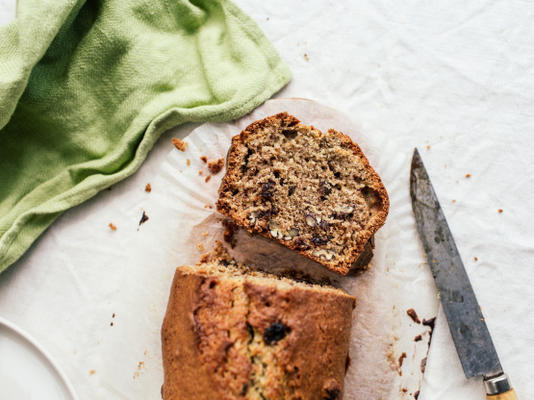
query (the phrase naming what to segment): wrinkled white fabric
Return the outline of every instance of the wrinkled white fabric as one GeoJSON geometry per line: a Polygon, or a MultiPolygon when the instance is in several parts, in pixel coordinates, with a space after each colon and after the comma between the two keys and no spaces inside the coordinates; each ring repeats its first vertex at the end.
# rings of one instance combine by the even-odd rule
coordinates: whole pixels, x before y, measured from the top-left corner
{"type": "MultiPolygon", "coordinates": [[[[534,181],[534,74],[534,32],[532,4],[524,1],[489,1],[407,2],[381,1],[341,2],[313,0],[306,2],[238,0],[237,4],[260,24],[293,72],[293,81],[278,96],[312,98],[346,113],[364,135],[377,138],[388,146],[387,174],[398,170],[398,179],[387,182],[389,190],[408,190],[409,159],[414,146],[420,149],[444,209],[505,370],[509,373],[520,399],[534,398],[534,383],[529,375],[534,354],[534,317],[530,306],[534,301],[530,285],[534,280],[534,226],[532,222],[534,181]]],[[[142,274],[130,265],[129,255],[146,196],[143,186],[161,172],[161,166],[169,150],[170,137],[188,134],[192,124],[163,136],[142,168],[133,177],[63,215],[18,263],[0,275],[0,314],[34,335],[66,371],[81,398],[146,398],[143,384],[159,377],[154,366],[159,362],[159,354],[128,354],[128,343],[137,339],[135,322],[120,317],[130,312],[137,296],[150,297],[144,290],[130,291],[136,280],[147,281],[146,291],[161,291],[160,299],[167,297],[168,283],[151,281],[150,268],[157,269],[158,265],[148,265],[142,274]],[[132,377],[126,389],[117,388],[112,376],[99,373],[99,364],[105,366],[107,358],[121,357],[121,368],[132,377]],[[129,321],[127,338],[117,333],[121,321],[129,321]],[[106,228],[109,221],[118,227],[115,233],[106,228]]],[[[444,318],[440,313],[432,343],[420,400],[484,399],[481,381],[465,379],[444,318]]],[[[141,324],[159,332],[161,304],[153,303],[153,314],[137,316],[141,324]]],[[[4,12],[13,10],[13,2],[0,1],[0,21],[5,21],[4,12]]],[[[400,211],[409,213],[410,203],[398,204],[400,211]]],[[[159,244],[147,241],[147,247],[159,244]]]]}

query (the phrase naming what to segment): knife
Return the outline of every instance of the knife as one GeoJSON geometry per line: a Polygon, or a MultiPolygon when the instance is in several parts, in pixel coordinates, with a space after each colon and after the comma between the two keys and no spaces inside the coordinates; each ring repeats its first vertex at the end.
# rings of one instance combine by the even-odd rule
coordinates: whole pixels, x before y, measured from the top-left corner
{"type": "Polygon", "coordinates": [[[439,202],[419,153],[416,147],[412,160],[410,178],[410,194],[418,232],[421,239],[448,323],[451,334],[466,377],[483,376],[488,400],[518,400],[508,377],[503,371],[496,351],[477,300],[439,202]]]}

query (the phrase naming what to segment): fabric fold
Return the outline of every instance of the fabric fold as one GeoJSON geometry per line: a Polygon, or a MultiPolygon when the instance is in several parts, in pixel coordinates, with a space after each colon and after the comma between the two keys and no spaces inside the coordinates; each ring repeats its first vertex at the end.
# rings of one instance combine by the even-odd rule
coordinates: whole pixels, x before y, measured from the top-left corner
{"type": "Polygon", "coordinates": [[[255,23],[228,0],[172,0],[155,2],[146,0],[70,1],[45,1],[29,0],[20,3],[15,21],[0,29],[0,125],[0,200],[0,272],[16,261],[41,233],[64,211],[86,200],[105,188],[127,177],[137,170],[158,138],[165,130],[187,122],[228,121],[246,114],[282,88],[290,80],[290,72],[273,47],[255,23]],[[29,29],[28,23],[43,25],[29,29]]]}

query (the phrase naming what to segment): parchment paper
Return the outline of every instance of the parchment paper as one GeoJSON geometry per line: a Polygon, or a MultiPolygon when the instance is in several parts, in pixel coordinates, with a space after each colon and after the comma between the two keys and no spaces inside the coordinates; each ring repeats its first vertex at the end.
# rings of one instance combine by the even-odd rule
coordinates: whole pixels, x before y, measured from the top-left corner
{"type": "MultiPolygon", "coordinates": [[[[124,309],[116,312],[124,316],[113,333],[123,338],[118,349],[116,338],[109,338],[110,350],[127,357],[143,359],[145,353],[153,355],[154,362],[143,364],[143,372],[135,380],[141,391],[151,398],[162,382],[159,330],[165,309],[171,280],[176,266],[197,263],[200,256],[214,246],[214,240],[222,240],[222,218],[213,207],[224,170],[205,181],[210,172],[200,157],[205,156],[211,161],[225,156],[232,138],[252,121],[283,111],[288,111],[306,123],[321,129],[335,128],[351,136],[361,147],[384,181],[390,195],[391,209],[387,222],[375,237],[375,254],[369,270],[356,276],[341,278],[315,263],[263,238],[254,238],[243,232],[236,234],[237,243],[232,253],[236,258],[269,269],[293,266],[317,275],[325,274],[358,299],[354,314],[350,354],[352,361],[346,377],[345,399],[413,399],[422,381],[421,363],[427,354],[430,327],[414,322],[406,313],[407,309],[414,308],[420,319],[434,317],[437,312],[437,303],[430,274],[422,263],[421,250],[417,241],[407,195],[407,183],[397,180],[398,166],[390,163],[392,147],[359,133],[346,117],[332,109],[311,101],[299,99],[270,100],[251,114],[232,124],[204,124],[184,139],[188,144],[187,151],[172,150],[153,181],[153,190],[143,208],[150,219],[141,226],[129,262],[138,273],[126,279],[128,288],[136,294],[121,305],[124,309]],[[132,329],[137,332],[137,341],[130,341],[132,329]],[[414,337],[420,333],[423,339],[415,342],[414,337]]],[[[116,372],[119,365],[109,364],[103,375],[113,377],[108,384],[124,394],[131,393],[132,387],[130,373],[119,380],[116,372]]]]}

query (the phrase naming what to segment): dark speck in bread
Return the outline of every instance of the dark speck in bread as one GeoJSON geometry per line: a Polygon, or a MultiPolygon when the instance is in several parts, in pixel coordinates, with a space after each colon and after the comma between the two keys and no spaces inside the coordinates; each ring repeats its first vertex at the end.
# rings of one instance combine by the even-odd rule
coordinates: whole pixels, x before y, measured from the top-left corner
{"type": "Polygon", "coordinates": [[[274,344],[281,340],[285,338],[285,336],[292,330],[288,326],[284,325],[280,320],[270,325],[265,331],[263,336],[264,342],[268,345],[274,344]]]}
{"type": "Polygon", "coordinates": [[[323,398],[323,400],[337,400],[339,399],[340,391],[338,388],[333,388],[331,389],[326,389],[326,394],[323,398]]]}
{"type": "Polygon", "coordinates": [[[244,383],[240,394],[242,395],[240,396],[245,396],[248,390],[248,384],[246,383],[244,383]]]}
{"type": "Polygon", "coordinates": [[[275,181],[270,180],[268,181],[262,185],[261,193],[261,197],[265,200],[271,200],[274,194],[275,181]]]}

